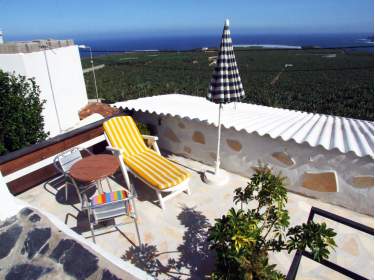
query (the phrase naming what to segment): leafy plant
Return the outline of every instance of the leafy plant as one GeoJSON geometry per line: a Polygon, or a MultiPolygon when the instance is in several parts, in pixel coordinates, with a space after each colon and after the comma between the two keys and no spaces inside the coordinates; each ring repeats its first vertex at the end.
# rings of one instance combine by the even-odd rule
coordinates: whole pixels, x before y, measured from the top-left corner
{"type": "Polygon", "coordinates": [[[43,105],[45,101],[40,101],[40,89],[36,84],[34,79],[28,79],[24,76],[11,74],[4,72],[0,70],[0,155],[10,152],[35,143],[46,138],[48,134],[43,131],[44,121],[42,114],[43,105]]]}
{"type": "Polygon", "coordinates": [[[285,250],[289,253],[294,250],[309,250],[317,261],[328,258],[330,249],[334,249],[336,245],[334,240],[335,232],[324,223],[319,224],[313,221],[289,228],[290,218],[286,208],[287,200],[287,192],[285,186],[285,178],[280,174],[276,175],[265,165],[255,173],[246,187],[236,189],[234,193],[234,202],[239,208],[231,208],[227,214],[218,219],[210,231],[209,240],[211,249],[216,250],[216,269],[212,279],[285,279],[284,275],[276,269],[276,265],[268,262],[268,252],[273,251],[279,252],[285,250]]]}

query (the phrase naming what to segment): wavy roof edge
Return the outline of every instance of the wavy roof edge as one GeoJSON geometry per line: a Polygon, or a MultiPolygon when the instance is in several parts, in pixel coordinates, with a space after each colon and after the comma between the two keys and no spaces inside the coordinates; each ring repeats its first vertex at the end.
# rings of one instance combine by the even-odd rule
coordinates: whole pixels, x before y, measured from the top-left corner
{"type": "MultiPolygon", "coordinates": [[[[336,149],[342,153],[353,153],[359,157],[369,156],[373,158],[374,136],[374,122],[356,119],[323,114],[311,113],[301,111],[278,108],[239,102],[234,104],[224,104],[224,111],[222,115],[222,123],[225,128],[249,133],[255,133],[261,136],[267,135],[273,139],[279,138],[284,141],[288,141],[292,140],[298,144],[306,143],[312,147],[320,146],[327,150],[332,150],[336,149]],[[225,113],[229,111],[231,114],[225,113]]],[[[153,113],[161,115],[177,117],[184,119],[206,122],[207,124],[217,126],[218,110],[218,105],[208,101],[202,97],[193,96],[178,94],[166,94],[129,100],[112,104],[112,106],[124,109],[153,113]]]]}

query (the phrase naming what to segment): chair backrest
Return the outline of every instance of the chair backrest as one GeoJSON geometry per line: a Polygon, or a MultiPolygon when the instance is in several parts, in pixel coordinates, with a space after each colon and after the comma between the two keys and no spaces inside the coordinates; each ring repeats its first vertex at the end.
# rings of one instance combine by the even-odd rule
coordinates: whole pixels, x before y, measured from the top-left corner
{"type": "Polygon", "coordinates": [[[66,151],[56,156],[55,160],[55,164],[57,162],[59,163],[60,167],[64,173],[68,173],[73,165],[75,163],[81,159],[82,159],[82,156],[80,150],[77,148],[73,148],[73,149],[66,151]]]}
{"type": "Polygon", "coordinates": [[[105,133],[112,147],[124,149],[124,157],[138,154],[146,150],[147,148],[139,131],[132,117],[130,116],[121,116],[119,117],[114,117],[104,123],[103,125],[105,133]]]}

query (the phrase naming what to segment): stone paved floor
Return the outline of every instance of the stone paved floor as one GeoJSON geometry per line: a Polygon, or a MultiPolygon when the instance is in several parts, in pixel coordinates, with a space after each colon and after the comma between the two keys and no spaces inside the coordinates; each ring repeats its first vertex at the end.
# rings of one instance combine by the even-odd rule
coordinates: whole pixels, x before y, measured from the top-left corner
{"type": "Polygon", "coordinates": [[[0,223],[0,279],[11,280],[18,280],[25,279],[30,280],[67,279],[86,279],[90,280],[105,279],[117,280],[124,279],[137,279],[116,267],[108,261],[90,249],[72,239],[61,231],[46,217],[38,211],[34,211],[29,208],[23,208],[18,214],[0,223]]]}
{"type": "MultiPolygon", "coordinates": [[[[113,254],[131,261],[159,279],[201,279],[213,269],[213,259],[209,252],[205,240],[207,236],[207,227],[228,210],[232,205],[232,195],[235,188],[245,186],[248,179],[231,173],[228,184],[221,186],[211,186],[204,184],[201,180],[201,172],[208,168],[204,164],[181,157],[170,155],[170,159],[187,168],[192,174],[191,188],[192,193],[189,197],[184,192],[166,203],[167,208],[164,212],[153,201],[157,199],[155,193],[140,182],[135,180],[138,197],[137,204],[142,240],[145,245],[144,253],[140,256],[134,225],[130,224],[120,227],[120,231],[109,232],[103,227],[96,230],[98,244],[113,254]]],[[[73,191],[69,192],[69,199],[65,202],[65,193],[58,180],[53,180],[21,194],[19,198],[23,199],[33,205],[44,209],[62,219],[69,226],[84,236],[89,238],[90,234],[85,214],[79,212],[79,205],[73,191]]],[[[374,263],[373,238],[345,226],[328,221],[328,225],[334,227],[337,233],[336,241],[338,248],[331,255],[330,260],[368,278],[373,279],[374,263]]],[[[373,218],[349,210],[288,192],[288,206],[292,225],[306,221],[311,207],[315,206],[366,225],[373,227],[373,218]]],[[[302,259],[297,279],[345,279],[340,275],[307,259],[302,259]]],[[[287,273],[293,256],[285,253],[271,254],[271,262],[276,263],[280,271],[287,273]]],[[[117,189],[122,188],[119,184],[111,180],[113,187],[117,189]]]]}

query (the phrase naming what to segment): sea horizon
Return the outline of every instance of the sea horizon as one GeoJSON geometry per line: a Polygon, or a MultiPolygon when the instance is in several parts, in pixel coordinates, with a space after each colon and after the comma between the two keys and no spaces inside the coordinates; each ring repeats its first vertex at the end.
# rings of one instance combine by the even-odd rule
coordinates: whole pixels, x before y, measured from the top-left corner
{"type": "MultiPolygon", "coordinates": [[[[157,36],[133,38],[119,37],[115,38],[75,39],[76,44],[83,44],[89,46],[96,52],[110,52],[117,51],[121,52],[140,51],[182,51],[206,48],[216,48],[220,46],[221,34],[215,35],[210,35],[162,36],[157,36]]],[[[365,46],[373,46],[373,34],[369,33],[357,33],[355,34],[276,34],[272,35],[266,34],[250,34],[232,35],[233,44],[236,46],[252,46],[281,48],[321,47],[326,48],[330,47],[365,46]]]]}
{"type": "MultiPolygon", "coordinates": [[[[103,36],[102,34],[86,36],[82,35],[57,35],[55,36],[51,35],[26,37],[18,36],[10,36],[9,41],[14,40],[57,39],[73,39],[76,44],[89,46],[96,53],[93,55],[100,55],[113,52],[154,51],[183,51],[206,48],[216,48],[220,46],[221,34],[177,34],[151,34],[147,35],[143,34],[138,37],[134,36],[128,36],[120,33],[116,35],[103,36]]],[[[292,48],[315,47],[328,48],[332,47],[365,46],[373,47],[373,33],[365,32],[360,32],[356,33],[320,33],[306,34],[232,34],[232,38],[234,46],[251,46],[281,48],[292,48]]],[[[87,50],[80,53],[86,57],[87,50]]],[[[371,51],[373,49],[367,48],[371,51]]]]}

